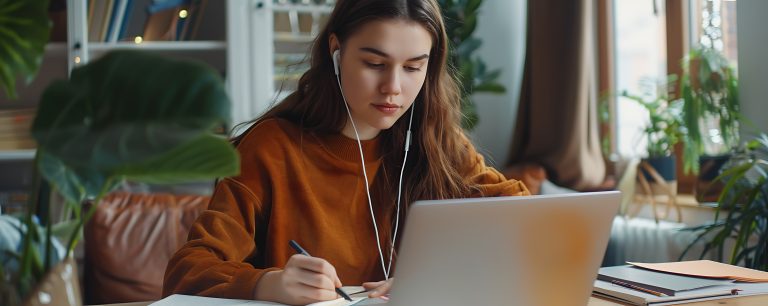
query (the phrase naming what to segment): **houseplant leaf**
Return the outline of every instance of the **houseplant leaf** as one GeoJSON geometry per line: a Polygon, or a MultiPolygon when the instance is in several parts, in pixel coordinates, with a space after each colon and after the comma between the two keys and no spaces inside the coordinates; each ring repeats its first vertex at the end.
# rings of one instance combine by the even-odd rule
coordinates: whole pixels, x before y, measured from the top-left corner
{"type": "Polygon", "coordinates": [[[34,77],[42,61],[45,46],[49,39],[51,24],[48,18],[48,0],[25,1],[0,0],[0,85],[11,99],[16,97],[16,79],[19,75],[28,82],[34,77]]]}
{"type": "Polygon", "coordinates": [[[174,183],[206,179],[214,176],[219,177],[231,175],[238,172],[239,167],[237,156],[228,140],[214,135],[204,135],[192,141],[153,159],[143,163],[129,165],[115,170],[115,174],[130,180],[151,183],[174,183]]]}
{"type": "MultiPolygon", "coordinates": [[[[57,187],[71,190],[72,200],[95,197],[109,189],[109,185],[128,176],[153,181],[164,181],[160,178],[151,179],[154,173],[167,178],[171,167],[178,166],[177,172],[190,171],[197,173],[186,180],[229,175],[237,173],[237,158],[231,146],[211,145],[213,141],[206,141],[206,148],[215,147],[214,152],[226,152],[220,169],[207,165],[189,171],[190,163],[172,162],[167,155],[183,153],[181,147],[200,153],[198,148],[190,147],[214,128],[228,122],[229,102],[221,80],[216,72],[201,64],[169,59],[143,52],[131,51],[114,51],[94,62],[74,70],[70,80],[54,82],[44,93],[31,131],[41,150],[50,157],[41,159],[42,175],[57,187]],[[56,172],[44,170],[56,167],[62,168],[66,175],[52,175],[56,172]],[[164,167],[158,167],[157,161],[165,161],[164,167]],[[84,194],[77,194],[77,184],[84,194]],[[200,172],[204,167],[208,175],[200,172]]],[[[176,182],[182,179],[171,179],[176,182]]]]}

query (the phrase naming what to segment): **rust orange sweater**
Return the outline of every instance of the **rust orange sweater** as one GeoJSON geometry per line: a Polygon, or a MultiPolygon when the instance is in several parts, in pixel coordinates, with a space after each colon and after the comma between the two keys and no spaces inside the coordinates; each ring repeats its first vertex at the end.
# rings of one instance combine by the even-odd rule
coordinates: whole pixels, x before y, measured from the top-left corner
{"type": "MultiPolygon", "coordinates": [[[[287,243],[292,239],[296,240],[313,256],[324,258],[334,265],[341,280],[346,285],[358,285],[366,281],[378,281],[384,278],[364,187],[365,181],[361,173],[357,142],[342,135],[319,136],[301,131],[296,125],[282,119],[270,119],[261,122],[242,140],[238,147],[242,162],[240,176],[221,180],[216,187],[208,209],[197,219],[190,231],[187,242],[171,259],[166,270],[163,291],[165,296],[175,293],[246,299],[252,299],[255,286],[264,272],[281,268],[294,253],[287,243]]],[[[474,163],[466,175],[479,185],[484,195],[528,195],[528,190],[521,182],[504,178],[499,172],[486,166],[481,155],[467,142],[468,154],[472,154],[474,163]]],[[[362,142],[369,179],[373,178],[381,163],[377,139],[362,142]]],[[[391,227],[381,212],[375,216],[381,233],[391,231],[391,227]]],[[[381,242],[386,256],[388,243],[381,242]]]]}

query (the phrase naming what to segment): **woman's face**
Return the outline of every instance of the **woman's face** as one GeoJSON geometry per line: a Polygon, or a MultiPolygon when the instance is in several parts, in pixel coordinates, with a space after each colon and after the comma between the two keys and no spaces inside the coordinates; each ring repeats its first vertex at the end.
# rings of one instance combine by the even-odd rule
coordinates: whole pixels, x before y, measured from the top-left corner
{"type": "MultiPolygon", "coordinates": [[[[344,95],[349,106],[351,114],[361,139],[372,139],[382,130],[390,128],[395,122],[405,114],[419,93],[425,80],[432,42],[429,32],[416,22],[401,20],[369,21],[347,39],[341,52],[340,67],[340,77],[344,95]]],[[[341,133],[353,139],[356,134],[348,121],[341,133]]],[[[333,34],[330,39],[331,53],[340,47],[337,37],[333,34]]]]}

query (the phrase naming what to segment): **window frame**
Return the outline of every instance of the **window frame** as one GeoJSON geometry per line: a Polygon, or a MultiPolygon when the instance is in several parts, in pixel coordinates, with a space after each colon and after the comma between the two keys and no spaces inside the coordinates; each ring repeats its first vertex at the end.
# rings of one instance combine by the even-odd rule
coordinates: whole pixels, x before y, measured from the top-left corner
{"type": "MultiPolygon", "coordinates": [[[[616,173],[614,164],[624,158],[617,153],[616,98],[606,94],[614,91],[616,82],[615,67],[615,27],[614,4],[615,0],[603,0],[597,2],[598,68],[598,86],[600,93],[606,98],[600,103],[608,103],[609,115],[609,121],[600,124],[600,133],[601,139],[608,138],[609,143],[610,155],[605,157],[607,169],[612,170],[616,173]]],[[[666,43],[667,75],[671,74],[682,75],[681,62],[690,49],[690,23],[691,17],[690,0],[662,0],[664,5],[666,22],[666,43]]],[[[677,162],[678,189],[679,193],[690,193],[695,183],[695,177],[683,174],[681,163],[677,162]]],[[[682,147],[679,143],[675,149],[675,154],[678,161],[682,160],[682,147]]],[[[679,84],[675,84],[675,95],[679,94],[679,84]]]]}

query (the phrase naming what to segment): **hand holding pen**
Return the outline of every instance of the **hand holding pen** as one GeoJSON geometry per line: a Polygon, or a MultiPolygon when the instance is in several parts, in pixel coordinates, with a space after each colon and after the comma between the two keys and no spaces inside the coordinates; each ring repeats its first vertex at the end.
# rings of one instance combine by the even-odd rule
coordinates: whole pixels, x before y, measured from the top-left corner
{"type": "Polygon", "coordinates": [[[254,291],[254,299],[259,300],[275,301],[283,304],[302,305],[337,299],[339,295],[337,287],[341,287],[341,282],[338,277],[335,269],[327,260],[299,254],[291,256],[283,269],[266,272],[258,282],[254,291]]]}
{"type": "MultiPolygon", "coordinates": [[[[323,260],[321,261],[325,262],[316,268],[320,268],[314,271],[317,272],[323,272],[323,270],[332,270],[327,272],[333,272],[331,273],[334,278],[335,292],[340,296],[349,301],[353,301],[345,292],[340,289],[341,283],[334,269],[327,261],[323,260]]],[[[305,250],[294,240],[290,240],[289,244],[297,253],[309,257],[313,257],[305,250]]]]}

